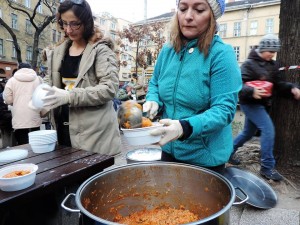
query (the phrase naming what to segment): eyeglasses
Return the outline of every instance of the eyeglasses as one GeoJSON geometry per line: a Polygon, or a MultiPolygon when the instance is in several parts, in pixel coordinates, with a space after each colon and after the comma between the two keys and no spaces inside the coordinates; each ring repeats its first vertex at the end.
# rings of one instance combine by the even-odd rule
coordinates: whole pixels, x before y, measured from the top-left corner
{"type": "Polygon", "coordinates": [[[61,26],[65,29],[67,29],[68,25],[70,28],[70,29],[74,30],[78,30],[81,26],[82,24],[81,22],[77,22],[71,21],[73,22],[68,23],[64,21],[60,21],[61,26]]]}

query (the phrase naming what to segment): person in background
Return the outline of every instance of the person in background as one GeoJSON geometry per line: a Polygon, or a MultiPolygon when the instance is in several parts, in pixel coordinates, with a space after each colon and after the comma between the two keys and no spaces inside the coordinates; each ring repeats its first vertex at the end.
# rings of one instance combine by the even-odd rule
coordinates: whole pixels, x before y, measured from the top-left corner
{"type": "Polygon", "coordinates": [[[119,99],[121,101],[133,100],[134,96],[134,87],[132,83],[129,83],[125,85],[125,87],[120,88],[117,94],[117,99],[119,99]]]}
{"type": "Polygon", "coordinates": [[[136,99],[139,100],[144,100],[146,95],[144,88],[145,84],[144,86],[144,81],[143,76],[139,76],[135,73],[133,73],[132,76],[136,81],[134,87],[134,88],[136,92],[136,99]]]}
{"type": "Polygon", "coordinates": [[[13,146],[12,139],[13,141],[12,136],[13,132],[12,131],[12,114],[8,107],[5,103],[3,97],[3,93],[7,79],[5,78],[0,78],[0,123],[1,136],[2,142],[2,146],[0,146],[0,148],[5,148],[9,146],[13,146]]]}
{"type": "Polygon", "coordinates": [[[117,117],[116,113],[113,106],[113,100],[117,92],[119,83],[118,76],[118,66],[116,56],[113,50],[113,42],[108,39],[104,39],[102,33],[99,28],[95,27],[92,12],[90,6],[86,0],[65,0],[59,5],[57,16],[57,21],[58,25],[65,34],[65,40],[47,54],[47,61],[48,73],[43,81],[53,87],[44,88],[53,94],[46,96],[43,100],[45,109],[51,110],[54,116],[51,116],[52,124],[56,129],[58,134],[58,144],[109,155],[115,155],[121,151],[121,142],[117,117]]]}
{"type": "Polygon", "coordinates": [[[153,75],[150,81],[143,109],[152,119],[161,110],[163,119],[159,121],[166,126],[152,130],[151,135],[162,135],[159,145],[163,147],[162,160],[188,163],[208,168],[217,172],[221,173],[232,152],[232,133],[231,124],[235,114],[238,98],[238,93],[242,85],[240,70],[232,46],[225,44],[219,36],[215,34],[216,30],[216,20],[224,13],[225,5],[225,0],[177,0],[178,10],[172,21],[172,28],[170,36],[170,43],[165,44],[158,57],[153,75]]]}
{"type": "Polygon", "coordinates": [[[257,130],[260,130],[261,158],[261,167],[260,172],[262,176],[275,181],[279,181],[283,179],[282,175],[275,169],[275,160],[273,155],[273,151],[275,136],[275,131],[273,123],[268,113],[268,109],[271,105],[271,99],[273,94],[276,93],[281,96],[298,100],[300,99],[300,91],[296,85],[288,82],[284,82],[280,77],[280,73],[278,69],[278,64],[273,59],[276,54],[280,49],[280,41],[276,35],[272,34],[266,34],[260,41],[258,48],[251,51],[247,59],[241,66],[242,77],[244,85],[239,95],[239,101],[241,109],[245,114],[244,130],[234,139],[233,149],[234,149],[229,161],[232,164],[237,165],[241,162],[235,154],[239,147],[241,147],[256,134],[257,130]],[[273,86],[273,93],[270,97],[263,88],[247,86],[246,82],[256,80],[272,82],[273,86]]]}
{"type": "Polygon", "coordinates": [[[3,97],[6,104],[13,106],[12,117],[12,124],[17,144],[20,145],[29,143],[28,137],[28,133],[33,131],[40,130],[40,126],[42,122],[42,120],[39,112],[27,106],[30,101],[31,101],[32,95],[35,89],[38,85],[42,83],[42,80],[31,67],[30,63],[20,63],[17,70],[14,74],[14,76],[10,78],[5,86],[3,97]]]}

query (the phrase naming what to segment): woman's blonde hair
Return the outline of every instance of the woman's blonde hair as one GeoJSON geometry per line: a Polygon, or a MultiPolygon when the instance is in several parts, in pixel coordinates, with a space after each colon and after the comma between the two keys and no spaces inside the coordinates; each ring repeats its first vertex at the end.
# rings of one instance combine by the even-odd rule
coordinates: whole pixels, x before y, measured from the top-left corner
{"type": "MultiPolygon", "coordinates": [[[[210,9],[210,18],[209,25],[206,31],[201,34],[198,38],[198,43],[197,45],[200,51],[206,56],[207,56],[209,51],[210,45],[217,30],[217,25],[212,12],[210,9]]],[[[173,17],[170,23],[170,42],[171,44],[174,48],[177,53],[180,51],[185,44],[186,40],[183,35],[180,29],[178,19],[178,11],[173,17]]]]}

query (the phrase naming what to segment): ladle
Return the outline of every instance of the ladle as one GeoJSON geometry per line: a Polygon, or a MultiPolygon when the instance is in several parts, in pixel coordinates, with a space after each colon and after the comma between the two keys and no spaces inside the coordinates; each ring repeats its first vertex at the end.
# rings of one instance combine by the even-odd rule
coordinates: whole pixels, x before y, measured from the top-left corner
{"type": "Polygon", "coordinates": [[[138,128],[142,127],[142,119],[143,113],[142,115],[142,110],[139,106],[138,103],[132,100],[128,100],[130,101],[123,102],[119,108],[118,111],[118,117],[119,123],[122,128],[138,128]],[[130,125],[130,127],[129,127],[125,125],[130,125]]]}

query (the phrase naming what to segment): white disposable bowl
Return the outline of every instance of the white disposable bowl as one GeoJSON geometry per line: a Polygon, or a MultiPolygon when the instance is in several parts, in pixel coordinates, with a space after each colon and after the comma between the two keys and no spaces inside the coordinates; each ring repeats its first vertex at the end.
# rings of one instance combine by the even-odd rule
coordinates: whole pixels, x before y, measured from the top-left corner
{"type": "Polygon", "coordinates": [[[56,142],[52,142],[54,143],[44,144],[34,144],[30,143],[32,150],[35,153],[45,153],[50,152],[54,150],[56,145],[56,142]]]}
{"type": "Polygon", "coordinates": [[[56,130],[40,130],[38,131],[34,131],[29,133],[28,136],[29,140],[29,144],[35,144],[33,145],[40,144],[51,144],[57,141],[57,134],[56,130]]]}
{"type": "Polygon", "coordinates": [[[129,151],[126,155],[126,157],[127,163],[146,162],[152,161],[156,161],[161,160],[162,151],[161,149],[153,148],[142,148],[140,149],[136,149],[129,151]]]}
{"type": "Polygon", "coordinates": [[[33,131],[28,133],[29,137],[34,137],[39,136],[37,137],[44,136],[52,136],[50,137],[54,136],[57,137],[57,131],[55,130],[39,130],[37,131],[33,131]]]}
{"type": "Polygon", "coordinates": [[[35,91],[33,93],[32,98],[32,102],[33,106],[39,109],[43,107],[44,103],[42,99],[46,96],[47,96],[49,92],[43,89],[45,87],[51,87],[47,84],[43,83],[36,87],[35,91]]]}
{"type": "Polygon", "coordinates": [[[164,125],[157,122],[154,122],[152,126],[148,127],[139,128],[131,129],[126,129],[122,128],[121,130],[123,131],[124,136],[127,141],[129,145],[141,145],[154,144],[158,142],[161,138],[161,136],[153,136],[149,134],[150,131],[162,126],[164,125]]]}
{"type": "Polygon", "coordinates": [[[11,165],[0,169],[0,189],[3,191],[18,191],[26,188],[34,184],[36,176],[36,171],[38,170],[38,166],[34,164],[14,164],[16,165],[11,165]],[[31,171],[30,173],[25,175],[12,178],[3,178],[3,176],[14,171],[19,171],[21,170],[27,170],[31,171]]]}

